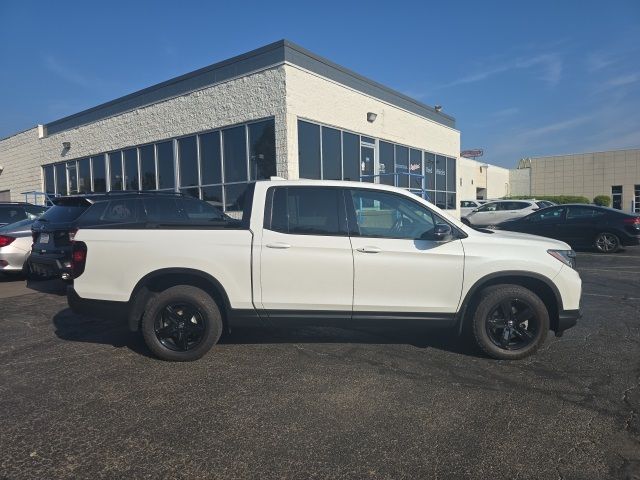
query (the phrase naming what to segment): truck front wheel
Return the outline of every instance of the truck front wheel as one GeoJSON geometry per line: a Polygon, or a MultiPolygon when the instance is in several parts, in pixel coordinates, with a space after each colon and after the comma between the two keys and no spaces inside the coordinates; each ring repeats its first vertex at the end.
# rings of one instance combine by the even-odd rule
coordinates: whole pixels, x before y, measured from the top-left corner
{"type": "Polygon", "coordinates": [[[521,285],[503,284],[489,287],[483,291],[472,321],[474,339],[479,348],[491,357],[498,359],[520,359],[531,355],[544,343],[549,327],[549,316],[546,306],[536,294],[521,285]]]}
{"type": "Polygon", "coordinates": [[[155,355],[164,360],[175,361],[192,361],[200,358],[207,353],[219,339],[223,330],[223,326],[220,310],[211,296],[201,289],[186,285],[180,285],[167,289],[151,299],[142,318],[141,329],[146,344],[155,355]]]}

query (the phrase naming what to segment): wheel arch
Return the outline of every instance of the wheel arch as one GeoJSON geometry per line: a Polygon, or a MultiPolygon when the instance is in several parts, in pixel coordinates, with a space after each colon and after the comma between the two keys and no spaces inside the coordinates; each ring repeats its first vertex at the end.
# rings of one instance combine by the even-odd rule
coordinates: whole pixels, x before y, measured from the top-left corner
{"type": "Polygon", "coordinates": [[[538,295],[547,307],[549,313],[550,329],[556,331],[559,323],[559,314],[563,309],[562,299],[559,291],[555,284],[548,278],[533,272],[521,271],[504,271],[493,273],[485,276],[475,282],[467,292],[459,310],[457,321],[458,327],[458,331],[461,335],[465,323],[468,321],[469,317],[474,310],[474,306],[480,297],[480,293],[487,287],[499,284],[513,284],[523,286],[538,295]]]}
{"type": "Polygon", "coordinates": [[[190,285],[201,289],[208,293],[215,300],[221,311],[224,327],[228,326],[227,316],[230,309],[230,302],[226,291],[220,282],[210,274],[196,269],[182,268],[164,268],[149,273],[140,279],[134,288],[129,300],[130,308],[128,322],[130,331],[135,331],[139,330],[141,320],[148,302],[153,296],[173,286],[180,285],[190,285]]]}

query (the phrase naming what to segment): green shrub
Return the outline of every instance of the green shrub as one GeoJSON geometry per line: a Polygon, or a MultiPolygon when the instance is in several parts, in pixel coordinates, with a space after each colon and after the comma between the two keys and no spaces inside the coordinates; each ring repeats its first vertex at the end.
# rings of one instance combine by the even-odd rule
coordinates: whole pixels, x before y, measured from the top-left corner
{"type": "Polygon", "coordinates": [[[577,203],[584,204],[589,204],[591,203],[589,199],[583,196],[562,195],[552,196],[548,196],[530,195],[528,196],[512,196],[507,199],[529,199],[534,198],[537,200],[545,200],[553,202],[557,204],[577,203]]]}
{"type": "Polygon", "coordinates": [[[600,206],[609,207],[611,204],[611,199],[609,196],[605,195],[599,195],[595,197],[594,196],[593,203],[600,206]]]}

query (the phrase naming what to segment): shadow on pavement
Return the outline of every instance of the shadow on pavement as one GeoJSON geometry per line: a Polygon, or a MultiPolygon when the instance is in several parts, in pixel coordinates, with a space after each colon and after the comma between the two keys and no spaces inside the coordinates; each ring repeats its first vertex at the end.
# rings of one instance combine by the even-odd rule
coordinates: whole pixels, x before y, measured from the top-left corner
{"type": "Polygon", "coordinates": [[[53,279],[46,279],[42,280],[36,279],[28,279],[26,286],[30,289],[38,292],[43,293],[51,294],[59,296],[66,296],[67,283],[60,279],[55,278],[53,279]]]}
{"type": "Polygon", "coordinates": [[[73,313],[71,309],[67,308],[58,312],[52,319],[55,329],[55,334],[62,340],[110,345],[119,348],[125,347],[139,354],[150,357],[154,357],[144,343],[142,337],[139,333],[130,331],[127,326],[126,320],[118,318],[106,320],[91,318],[73,313]]]}
{"type": "MultiPolygon", "coordinates": [[[[373,327],[369,329],[361,328],[355,329],[328,327],[314,327],[308,326],[281,328],[261,326],[251,327],[233,328],[231,333],[223,334],[219,344],[235,345],[301,343],[314,344],[404,344],[426,349],[433,348],[469,356],[481,356],[477,350],[452,330],[444,329],[414,327],[401,329],[373,327]]],[[[130,331],[124,319],[116,318],[108,320],[100,320],[76,314],[67,308],[57,313],[53,318],[56,335],[61,339],[70,341],[112,345],[117,348],[126,347],[142,355],[154,357],[144,343],[140,333],[130,331]]]]}

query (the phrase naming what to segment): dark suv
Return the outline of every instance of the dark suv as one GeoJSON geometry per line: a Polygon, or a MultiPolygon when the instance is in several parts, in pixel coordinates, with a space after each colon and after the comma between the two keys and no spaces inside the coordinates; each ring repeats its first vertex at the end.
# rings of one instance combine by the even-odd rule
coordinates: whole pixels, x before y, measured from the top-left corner
{"type": "Polygon", "coordinates": [[[178,225],[182,222],[207,222],[220,221],[231,224],[236,221],[226,215],[218,208],[204,201],[175,192],[148,192],[122,191],[109,193],[59,197],[53,200],[54,205],[32,226],[33,242],[32,251],[29,262],[30,272],[37,275],[47,277],[61,277],[66,280],[71,279],[72,263],[72,249],[74,237],[78,229],[83,227],[100,228],[104,227],[121,229],[152,228],[157,225],[178,225]]]}
{"type": "Polygon", "coordinates": [[[2,202],[0,205],[0,226],[2,226],[24,220],[28,219],[33,220],[46,211],[48,207],[33,205],[28,203],[10,202],[2,202]]]}

